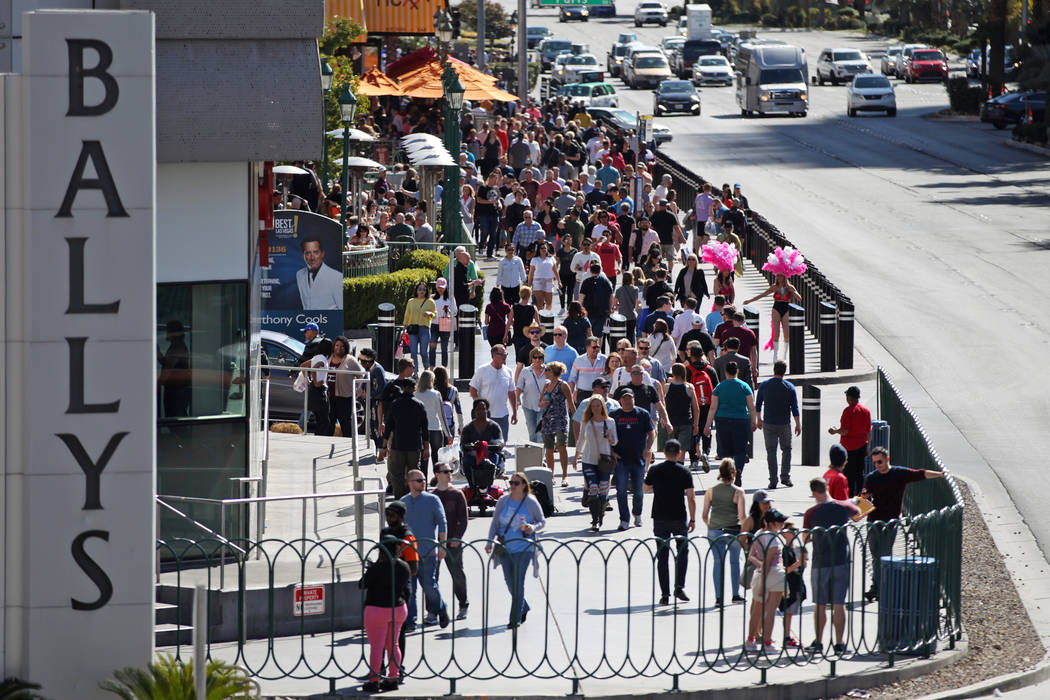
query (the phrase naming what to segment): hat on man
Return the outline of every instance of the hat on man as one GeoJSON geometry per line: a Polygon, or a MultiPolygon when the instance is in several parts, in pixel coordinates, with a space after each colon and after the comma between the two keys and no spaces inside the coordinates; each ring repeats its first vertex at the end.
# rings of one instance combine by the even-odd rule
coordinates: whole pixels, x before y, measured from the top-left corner
{"type": "Polygon", "coordinates": [[[598,387],[603,388],[609,388],[611,385],[610,381],[604,377],[598,377],[594,379],[592,384],[592,388],[598,387]]]}
{"type": "Polygon", "coordinates": [[[316,332],[320,332],[318,324],[313,322],[311,322],[306,324],[306,326],[300,329],[300,332],[312,331],[316,332]]]}
{"type": "Polygon", "coordinates": [[[850,387],[845,391],[845,395],[852,398],[859,399],[861,395],[860,388],[855,385],[850,387]]]}
{"type": "Polygon", "coordinates": [[[634,391],[631,389],[625,389],[620,392],[620,394],[621,398],[627,396],[634,398],[634,391]]]}
{"type": "Polygon", "coordinates": [[[846,449],[840,444],[836,443],[831,445],[829,452],[830,465],[835,467],[842,466],[847,462],[848,455],[846,449]]]}
{"type": "Polygon", "coordinates": [[[772,509],[765,515],[765,522],[778,522],[782,523],[788,521],[788,516],[787,516],[778,510],[772,509]]]}
{"type": "Polygon", "coordinates": [[[705,321],[704,317],[698,314],[694,314],[692,321],[692,326],[705,326],[705,321]]]}
{"type": "Polygon", "coordinates": [[[734,189],[741,189],[741,185],[739,183],[735,183],[733,186],[734,189]]]}
{"type": "Polygon", "coordinates": [[[644,375],[644,370],[641,366],[635,365],[630,369],[630,374],[635,375],[635,374],[640,375],[644,375]]]}
{"type": "Polygon", "coordinates": [[[771,500],[766,490],[757,490],[753,495],[753,503],[757,505],[758,504],[766,503],[771,501],[771,500]]]}

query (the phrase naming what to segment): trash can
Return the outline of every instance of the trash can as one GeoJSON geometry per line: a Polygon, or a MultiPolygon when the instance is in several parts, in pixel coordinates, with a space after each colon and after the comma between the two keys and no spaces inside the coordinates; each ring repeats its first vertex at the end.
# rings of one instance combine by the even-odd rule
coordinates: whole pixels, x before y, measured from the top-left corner
{"type": "MultiPolygon", "coordinates": [[[[890,448],[890,426],[887,421],[879,420],[872,420],[872,428],[871,449],[878,447],[890,448]]],[[[865,458],[864,476],[866,476],[875,470],[869,453],[865,458]]]]}
{"type": "Polygon", "coordinates": [[[909,654],[926,654],[931,652],[936,644],[938,625],[938,599],[936,593],[936,560],[931,557],[909,556],[883,556],[880,560],[879,620],[878,629],[879,645],[882,653],[909,654]]]}

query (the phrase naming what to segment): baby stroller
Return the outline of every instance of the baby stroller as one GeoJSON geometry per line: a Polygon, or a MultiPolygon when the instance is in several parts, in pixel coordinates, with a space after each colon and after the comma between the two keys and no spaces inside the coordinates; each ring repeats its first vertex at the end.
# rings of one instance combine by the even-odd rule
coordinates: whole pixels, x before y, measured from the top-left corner
{"type": "Polygon", "coordinates": [[[471,508],[476,508],[479,515],[484,515],[487,509],[492,508],[503,494],[503,488],[494,484],[495,478],[503,473],[505,461],[502,443],[480,442],[462,445],[462,470],[468,483],[464,491],[468,506],[468,513],[471,508]]]}

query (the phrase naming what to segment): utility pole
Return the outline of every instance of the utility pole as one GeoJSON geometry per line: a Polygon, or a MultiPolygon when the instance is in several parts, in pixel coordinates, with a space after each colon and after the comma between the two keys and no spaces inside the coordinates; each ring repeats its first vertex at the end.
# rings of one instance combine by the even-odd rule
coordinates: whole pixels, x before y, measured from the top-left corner
{"type": "Polygon", "coordinates": [[[527,11],[526,0],[518,0],[517,46],[518,50],[518,87],[519,109],[524,110],[527,105],[529,90],[528,52],[527,39],[527,11]]]}
{"type": "Polygon", "coordinates": [[[485,0],[477,0],[478,4],[476,25],[477,35],[477,68],[484,73],[486,65],[485,44],[485,0]]]}
{"type": "Polygon", "coordinates": [[[1004,85],[1005,38],[1006,24],[1006,0],[990,0],[990,51],[988,59],[988,79],[990,96],[994,97],[1003,93],[1004,85]]]}

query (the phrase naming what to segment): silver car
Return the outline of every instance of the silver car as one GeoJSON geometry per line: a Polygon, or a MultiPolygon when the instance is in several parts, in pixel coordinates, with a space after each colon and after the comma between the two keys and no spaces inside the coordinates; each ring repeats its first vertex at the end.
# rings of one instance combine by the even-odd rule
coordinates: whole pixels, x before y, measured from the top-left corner
{"type": "Polygon", "coordinates": [[[887,76],[875,74],[862,74],[854,77],[852,81],[847,88],[847,115],[854,118],[859,111],[885,111],[889,117],[895,117],[897,109],[894,88],[887,76]]]}
{"type": "Polygon", "coordinates": [[[692,67],[692,81],[696,86],[709,85],[716,85],[731,86],[734,81],[732,67],[724,56],[705,55],[698,58],[692,67]]]}
{"type": "Polygon", "coordinates": [[[903,46],[895,46],[888,48],[881,60],[881,73],[884,75],[896,75],[897,67],[901,60],[903,50],[903,46]]]}
{"type": "Polygon", "coordinates": [[[640,27],[644,24],[649,23],[656,23],[665,27],[668,22],[667,10],[662,3],[656,0],[642,0],[637,7],[634,14],[634,23],[635,27],[640,27]]]}

